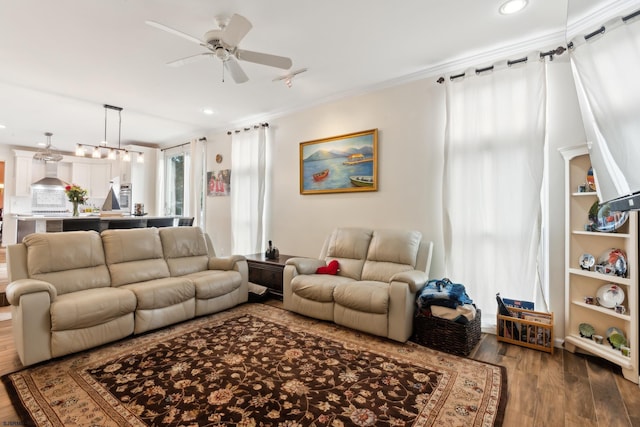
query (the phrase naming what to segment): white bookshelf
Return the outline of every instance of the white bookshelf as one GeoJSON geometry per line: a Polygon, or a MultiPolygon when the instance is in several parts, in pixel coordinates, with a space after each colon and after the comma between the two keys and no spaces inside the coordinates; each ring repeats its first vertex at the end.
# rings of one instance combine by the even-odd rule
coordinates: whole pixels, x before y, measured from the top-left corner
{"type": "Polygon", "coordinates": [[[560,149],[565,162],[565,183],[566,189],[565,218],[565,347],[569,352],[581,351],[600,357],[620,366],[625,378],[637,384],[639,380],[638,305],[638,219],[637,212],[630,212],[628,220],[617,231],[609,233],[605,232],[585,231],[590,207],[598,200],[595,192],[579,192],[578,187],[586,182],[587,172],[591,165],[586,144],[560,149]],[[611,248],[623,249],[627,256],[627,277],[619,277],[581,269],[579,262],[580,256],[586,252],[597,258],[605,251],[611,248]],[[626,313],[620,314],[609,308],[585,303],[584,297],[589,296],[596,297],[598,288],[609,283],[614,283],[624,290],[626,313]],[[606,332],[609,327],[616,327],[624,332],[631,349],[630,357],[622,355],[620,350],[612,348],[606,340],[606,332]],[[578,326],[582,323],[588,323],[595,328],[595,333],[604,337],[604,344],[599,344],[592,340],[580,336],[578,326]]]}

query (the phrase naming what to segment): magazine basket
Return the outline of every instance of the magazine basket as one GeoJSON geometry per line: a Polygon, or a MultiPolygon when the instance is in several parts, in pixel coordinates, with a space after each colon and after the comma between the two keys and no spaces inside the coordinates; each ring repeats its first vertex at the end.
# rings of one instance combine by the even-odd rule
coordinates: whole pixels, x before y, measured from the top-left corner
{"type": "Polygon", "coordinates": [[[414,330],[412,341],[425,346],[459,356],[467,356],[473,349],[479,341],[481,336],[481,310],[477,309],[475,318],[465,325],[449,320],[429,315],[418,313],[414,320],[414,330]]]}
{"type": "Polygon", "coordinates": [[[540,312],[512,307],[507,307],[512,316],[497,314],[497,341],[505,342],[550,353],[553,354],[554,348],[553,313],[540,312]]]}

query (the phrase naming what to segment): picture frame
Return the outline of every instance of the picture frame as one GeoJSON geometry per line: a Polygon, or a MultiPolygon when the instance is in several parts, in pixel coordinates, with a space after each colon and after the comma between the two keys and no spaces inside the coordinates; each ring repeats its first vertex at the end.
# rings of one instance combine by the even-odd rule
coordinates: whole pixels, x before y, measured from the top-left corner
{"type": "Polygon", "coordinates": [[[211,171],[207,172],[207,196],[230,196],[230,183],[231,169],[222,169],[224,170],[211,171]]]}
{"type": "Polygon", "coordinates": [[[300,143],[300,194],[316,194],[378,191],[378,128],[304,142],[300,143]]]}

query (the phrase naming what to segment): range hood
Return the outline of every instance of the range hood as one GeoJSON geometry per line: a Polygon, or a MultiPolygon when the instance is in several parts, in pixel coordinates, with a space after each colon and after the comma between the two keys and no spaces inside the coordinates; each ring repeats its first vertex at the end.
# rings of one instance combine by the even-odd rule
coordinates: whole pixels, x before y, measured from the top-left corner
{"type": "Polygon", "coordinates": [[[32,187],[65,187],[69,184],[62,180],[57,177],[57,163],[45,161],[45,177],[31,184],[32,187]]]}

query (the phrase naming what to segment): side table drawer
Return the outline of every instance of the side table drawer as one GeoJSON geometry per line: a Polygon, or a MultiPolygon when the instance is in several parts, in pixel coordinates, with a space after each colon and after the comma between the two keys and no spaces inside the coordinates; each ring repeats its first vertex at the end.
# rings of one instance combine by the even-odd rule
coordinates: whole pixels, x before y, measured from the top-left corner
{"type": "Polygon", "coordinates": [[[276,268],[268,268],[271,266],[259,265],[250,265],[249,270],[249,282],[257,283],[272,289],[282,292],[282,269],[276,268]]]}
{"type": "Polygon", "coordinates": [[[277,294],[282,295],[283,267],[259,263],[248,262],[249,277],[249,281],[258,284],[268,287],[272,292],[277,294]]]}

